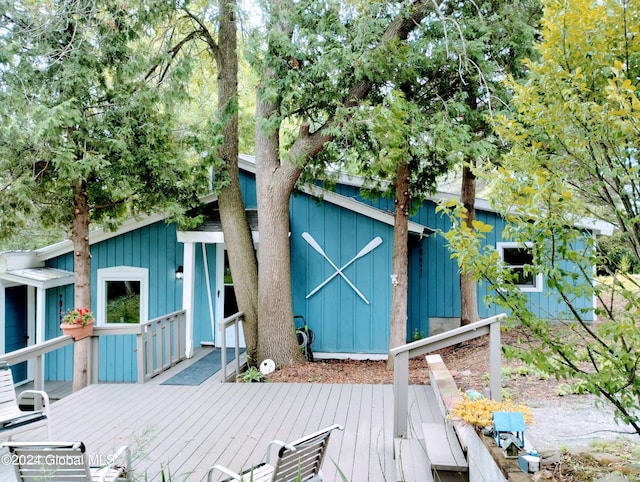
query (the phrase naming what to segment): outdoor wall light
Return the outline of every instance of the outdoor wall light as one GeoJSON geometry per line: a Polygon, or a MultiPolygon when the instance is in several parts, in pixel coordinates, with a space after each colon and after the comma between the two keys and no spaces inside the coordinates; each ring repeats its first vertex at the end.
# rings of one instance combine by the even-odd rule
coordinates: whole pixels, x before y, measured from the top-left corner
{"type": "Polygon", "coordinates": [[[184,272],[183,271],[183,266],[178,266],[177,271],[176,269],[175,275],[176,279],[183,279],[184,272]]]}

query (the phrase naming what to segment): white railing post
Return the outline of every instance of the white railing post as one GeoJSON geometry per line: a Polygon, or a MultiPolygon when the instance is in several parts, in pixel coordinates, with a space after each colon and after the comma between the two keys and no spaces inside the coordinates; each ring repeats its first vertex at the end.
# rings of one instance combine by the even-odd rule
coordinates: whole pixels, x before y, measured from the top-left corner
{"type": "MultiPolygon", "coordinates": [[[[40,391],[45,391],[44,378],[44,355],[40,354],[36,358],[34,377],[34,389],[40,391]]],[[[34,410],[42,410],[42,401],[43,401],[41,396],[34,396],[34,410]]]]}
{"type": "Polygon", "coordinates": [[[503,313],[442,333],[398,347],[391,349],[388,356],[394,356],[394,420],[393,425],[394,437],[407,437],[408,415],[408,360],[416,356],[425,355],[435,350],[444,348],[485,335],[489,335],[489,373],[490,377],[489,396],[493,399],[501,401],[501,355],[500,322],[507,315],[503,313]]]}
{"type": "Polygon", "coordinates": [[[405,437],[407,434],[408,395],[409,369],[409,351],[404,351],[394,355],[394,415],[393,426],[394,438],[405,437]]]}
{"type": "Polygon", "coordinates": [[[145,332],[146,328],[142,327],[141,331],[138,333],[136,335],[137,367],[137,383],[144,383],[146,380],[146,361],[144,353],[145,353],[145,332]]]}
{"type": "Polygon", "coordinates": [[[99,336],[91,336],[89,344],[89,358],[88,377],[89,377],[88,384],[97,384],[99,380],[99,373],[98,369],[99,361],[99,336]]]}
{"type": "Polygon", "coordinates": [[[489,380],[490,398],[493,400],[500,401],[502,400],[501,377],[501,340],[500,323],[498,321],[491,324],[489,328],[489,380]]]}
{"type": "Polygon", "coordinates": [[[226,347],[227,349],[226,340],[226,330],[229,326],[234,325],[235,341],[235,352],[236,374],[237,376],[239,374],[240,366],[239,355],[240,351],[239,344],[239,323],[243,320],[244,312],[239,312],[226,318],[219,323],[221,330],[221,358],[222,380],[223,384],[227,379],[227,364],[226,347]]]}

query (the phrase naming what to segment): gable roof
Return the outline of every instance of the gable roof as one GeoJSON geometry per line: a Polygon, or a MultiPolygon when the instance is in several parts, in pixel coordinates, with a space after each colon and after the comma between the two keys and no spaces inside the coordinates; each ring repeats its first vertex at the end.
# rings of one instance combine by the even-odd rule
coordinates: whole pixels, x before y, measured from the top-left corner
{"type": "MultiPolygon", "coordinates": [[[[394,224],[393,215],[348,197],[314,186],[305,186],[300,190],[312,196],[321,198],[330,203],[390,225],[394,224]]],[[[210,210],[204,212],[209,214],[205,225],[188,232],[178,231],[178,241],[205,242],[211,243],[224,242],[219,217],[215,212],[215,205],[217,205],[217,196],[210,194],[201,199],[203,204],[212,206],[210,210]]],[[[155,213],[125,220],[116,231],[108,231],[101,228],[90,231],[90,244],[95,244],[155,223],[166,219],[166,215],[162,213],[155,213]]],[[[71,240],[65,240],[60,242],[34,250],[32,255],[41,262],[71,252],[73,248],[71,240]]],[[[242,170],[255,174],[255,157],[242,154],[239,157],[239,166],[242,170]]],[[[430,235],[434,231],[426,226],[413,222],[409,222],[409,232],[422,238],[430,235]]],[[[257,217],[254,210],[249,210],[248,214],[254,235],[257,239],[257,217]]]]}
{"type": "MultiPolygon", "coordinates": [[[[390,225],[394,224],[393,214],[386,212],[354,199],[314,185],[305,185],[297,189],[311,196],[321,198],[325,201],[368,217],[390,225]]],[[[125,220],[116,231],[108,231],[100,228],[90,231],[90,244],[94,244],[166,219],[166,213],[154,213],[125,220]]],[[[212,218],[209,227],[187,232],[178,232],[178,241],[183,242],[187,239],[193,242],[196,238],[208,243],[223,242],[221,227],[216,225],[215,218],[212,218]],[[207,233],[219,233],[212,235],[207,233]],[[198,231],[203,234],[197,235],[198,231]]],[[[70,240],[65,240],[60,242],[34,250],[32,254],[38,264],[47,260],[70,252],[74,249],[70,240]]],[[[596,219],[582,218],[575,221],[576,226],[582,227],[597,234],[608,235],[613,234],[614,226],[610,223],[596,219]]],[[[239,154],[239,168],[246,172],[255,174],[255,156],[239,154]]],[[[428,227],[411,221],[409,221],[409,232],[420,237],[427,237],[435,231],[428,227]]],[[[361,187],[365,184],[363,177],[342,175],[338,178],[338,183],[350,186],[361,187]]],[[[486,199],[477,198],[475,204],[476,209],[487,212],[498,213],[486,199]]],[[[460,199],[459,194],[448,192],[440,192],[427,198],[432,201],[455,198],[460,199]]],[[[201,199],[204,205],[208,205],[217,201],[217,195],[209,194],[201,199]]],[[[255,238],[257,238],[257,217],[255,223],[251,223],[255,238]]],[[[255,215],[250,213],[250,217],[255,215]]]]}

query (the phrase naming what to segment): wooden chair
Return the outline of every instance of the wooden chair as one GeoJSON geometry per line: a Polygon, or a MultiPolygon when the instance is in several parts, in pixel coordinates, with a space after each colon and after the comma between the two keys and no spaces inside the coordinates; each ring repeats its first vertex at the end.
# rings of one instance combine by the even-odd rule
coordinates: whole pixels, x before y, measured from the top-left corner
{"type": "Polygon", "coordinates": [[[24,390],[17,397],[15,389],[11,370],[6,362],[0,362],[0,433],[18,428],[33,423],[41,421],[46,421],[49,441],[52,438],[50,414],[50,404],[48,395],[45,392],[37,390],[24,390]],[[40,406],[43,407],[32,411],[24,411],[20,409],[20,402],[27,395],[33,395],[36,408],[40,406]]]}
{"type": "Polygon", "coordinates": [[[126,466],[129,462],[129,449],[124,445],[116,454],[101,457],[95,461],[100,463],[100,466],[91,466],[89,462],[94,460],[86,455],[85,446],[82,442],[3,442],[0,447],[7,447],[10,451],[8,460],[14,468],[16,477],[18,482],[34,482],[38,481],[57,482],[114,482],[120,480],[126,480],[126,466]],[[126,461],[121,465],[115,464],[125,455],[126,461]]]}
{"type": "Polygon", "coordinates": [[[234,480],[252,482],[318,482],[323,480],[321,467],[331,432],[336,429],[343,430],[340,425],[332,425],[290,443],[286,443],[276,440],[269,443],[263,462],[239,474],[219,465],[212,466],[208,473],[207,481],[211,482],[213,470],[217,470],[231,477],[225,481],[234,480]],[[272,460],[273,447],[279,447],[276,454],[275,460],[272,460]]]}

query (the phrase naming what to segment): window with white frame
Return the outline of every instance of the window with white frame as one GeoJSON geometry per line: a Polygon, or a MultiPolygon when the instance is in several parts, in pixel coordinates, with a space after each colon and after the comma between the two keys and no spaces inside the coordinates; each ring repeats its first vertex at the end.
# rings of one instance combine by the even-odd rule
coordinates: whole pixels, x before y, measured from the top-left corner
{"type": "Polygon", "coordinates": [[[539,292],[543,290],[543,279],[541,274],[532,273],[528,267],[533,265],[532,243],[499,242],[496,246],[499,254],[505,264],[515,274],[514,282],[522,291],[539,292]]]}
{"type": "Polygon", "coordinates": [[[97,323],[101,325],[115,323],[140,323],[148,320],[148,269],[134,267],[121,266],[109,268],[99,269],[97,273],[98,288],[97,293],[97,323]]]}

